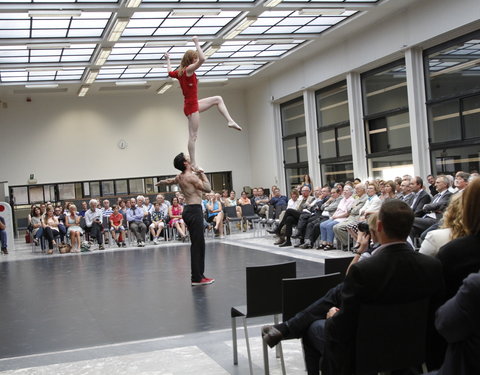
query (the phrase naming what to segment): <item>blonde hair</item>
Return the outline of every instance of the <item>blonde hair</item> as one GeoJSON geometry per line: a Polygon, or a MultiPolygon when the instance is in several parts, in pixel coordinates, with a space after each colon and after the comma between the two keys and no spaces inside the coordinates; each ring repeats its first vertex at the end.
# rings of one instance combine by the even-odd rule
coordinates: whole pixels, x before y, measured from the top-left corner
{"type": "Polygon", "coordinates": [[[453,195],[445,212],[443,216],[444,221],[441,228],[451,228],[451,238],[452,240],[466,235],[466,231],[463,222],[463,194],[457,194],[453,195]]]}
{"type": "Polygon", "coordinates": [[[187,67],[193,63],[198,56],[197,51],[193,50],[187,50],[182,58],[180,65],[179,71],[178,73],[180,77],[184,72],[187,67]]]}

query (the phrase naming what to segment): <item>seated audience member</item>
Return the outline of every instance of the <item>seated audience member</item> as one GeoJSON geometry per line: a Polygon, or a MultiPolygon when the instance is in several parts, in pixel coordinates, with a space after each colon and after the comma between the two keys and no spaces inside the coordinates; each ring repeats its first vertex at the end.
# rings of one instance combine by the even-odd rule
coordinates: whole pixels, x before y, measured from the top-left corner
{"type": "Polygon", "coordinates": [[[287,210],[290,209],[296,209],[297,205],[297,202],[301,202],[299,200],[299,196],[300,196],[299,192],[297,189],[293,189],[290,194],[290,198],[288,201],[287,206],[287,210]]]}
{"type": "Polygon", "coordinates": [[[102,219],[103,215],[101,209],[98,208],[98,201],[92,198],[89,202],[90,209],[86,211],[85,216],[86,231],[90,233],[90,237],[96,238],[98,245],[98,250],[104,250],[103,239],[103,228],[102,219]]]}
{"type": "Polygon", "coordinates": [[[6,227],[6,223],[4,218],[0,216],[0,238],[1,248],[1,252],[6,255],[8,254],[8,244],[6,227]]]}
{"type": "Polygon", "coordinates": [[[65,237],[67,233],[67,231],[65,221],[65,216],[63,212],[63,210],[61,206],[56,206],[54,209],[54,214],[57,218],[59,223],[58,228],[60,235],[61,243],[64,244],[65,242],[65,237]]]}
{"type": "MultiPolygon", "coordinates": [[[[221,194],[220,201],[224,207],[229,207],[231,202],[230,202],[229,198],[231,194],[231,191],[229,195],[229,191],[227,189],[223,189],[221,194]]],[[[235,203],[234,205],[236,205],[236,200],[235,203]]]]}
{"type": "Polygon", "coordinates": [[[301,192],[301,198],[295,199],[295,206],[292,208],[287,208],[284,215],[279,224],[276,228],[271,230],[266,230],[270,233],[276,234],[278,237],[282,237],[281,231],[284,225],[285,227],[285,241],[279,244],[279,247],[283,247],[292,246],[291,239],[292,232],[293,226],[296,225],[303,210],[306,209],[315,198],[310,195],[310,189],[307,185],[303,185],[301,192]]]}
{"type": "Polygon", "coordinates": [[[160,210],[163,214],[166,220],[167,218],[168,220],[168,212],[169,206],[167,203],[163,194],[158,194],[156,197],[155,203],[159,203],[160,209],[160,210]]]}
{"type": "Polygon", "coordinates": [[[352,265],[349,269],[344,282],[333,288],[323,297],[287,321],[273,326],[265,326],[262,330],[263,339],[271,348],[283,339],[302,338],[308,375],[319,374],[321,365],[323,375],[350,375],[354,372],[355,352],[355,339],[360,308],[363,303],[383,305],[393,303],[405,303],[427,298],[431,301],[432,309],[438,307],[438,300],[444,291],[441,265],[435,258],[416,253],[406,242],[413,220],[413,213],[406,203],[398,200],[390,200],[382,204],[374,231],[380,245],[372,252],[371,256],[352,265]]]}
{"type": "Polygon", "coordinates": [[[454,194],[451,199],[449,204],[443,216],[443,222],[439,229],[433,230],[428,232],[423,242],[422,243],[419,251],[424,254],[434,256],[436,255],[441,247],[454,239],[466,236],[466,232],[463,223],[463,217],[462,194],[454,194]]]}
{"type": "Polygon", "coordinates": [[[149,227],[150,223],[149,211],[148,207],[145,203],[145,199],[147,199],[142,195],[138,195],[136,200],[137,204],[137,207],[143,210],[144,216],[142,220],[147,228],[149,227]]]}
{"type": "Polygon", "coordinates": [[[101,209],[103,217],[109,218],[112,213],[113,213],[113,209],[110,206],[110,202],[108,199],[104,199],[102,203],[103,203],[103,207],[101,209]]]}
{"type": "MultiPolygon", "coordinates": [[[[279,188],[276,188],[273,192],[272,198],[268,200],[266,204],[262,205],[259,211],[259,215],[265,217],[269,220],[269,211],[270,207],[272,208],[273,218],[278,218],[281,212],[286,209],[288,203],[288,199],[285,195],[281,195],[281,192],[279,188]]],[[[258,200],[257,203],[258,206],[258,200]]]]}
{"type": "MultiPolygon", "coordinates": [[[[365,221],[368,217],[370,215],[378,212],[381,206],[382,202],[377,195],[377,186],[373,183],[369,183],[367,187],[367,199],[363,207],[359,210],[359,214],[356,220],[347,223],[347,230],[354,242],[357,242],[358,224],[365,221]]],[[[336,225],[334,228],[334,233],[337,234],[338,228],[335,232],[335,227],[342,225],[350,220],[347,219],[346,221],[336,225]]],[[[343,233],[343,239],[345,236],[343,233]]],[[[358,243],[355,245],[358,246],[358,243]]],[[[353,248],[356,250],[356,247],[353,248]]]]}
{"type": "Polygon", "coordinates": [[[396,198],[398,199],[402,199],[403,195],[402,186],[401,187],[402,179],[401,177],[395,177],[395,179],[394,180],[396,189],[395,190],[396,198]]]}
{"type": "Polygon", "coordinates": [[[126,216],[126,202],[122,199],[120,199],[117,205],[119,209],[119,213],[126,216]]]}
{"type": "Polygon", "coordinates": [[[426,230],[439,222],[443,215],[443,213],[448,205],[452,193],[448,189],[449,185],[448,178],[442,175],[437,177],[436,182],[435,182],[438,193],[433,199],[431,203],[424,205],[420,214],[423,214],[422,217],[416,217],[412,229],[411,235],[412,239],[421,235],[426,230]]]}
{"type": "Polygon", "coordinates": [[[422,209],[424,205],[431,202],[431,196],[424,189],[422,177],[416,176],[411,179],[410,185],[413,196],[413,199],[410,205],[413,211],[415,216],[422,216],[422,209]]]}
{"type": "Polygon", "coordinates": [[[86,212],[88,209],[88,205],[86,201],[83,201],[81,204],[82,208],[79,212],[79,216],[84,217],[86,212]]]}
{"type": "Polygon", "coordinates": [[[77,213],[77,207],[73,204],[69,204],[69,211],[65,218],[65,224],[67,228],[67,234],[71,242],[72,252],[80,252],[81,240],[81,235],[83,234],[83,230],[80,226],[80,217],[77,213]]]}
{"type": "Polygon", "coordinates": [[[238,200],[238,205],[240,206],[247,205],[251,204],[251,200],[248,197],[246,192],[244,191],[241,192],[241,196],[238,200]]]}
{"type": "Polygon", "coordinates": [[[438,192],[436,188],[436,179],[433,175],[429,175],[427,176],[428,190],[429,192],[432,197],[434,197],[438,192]]]}
{"type": "Polygon", "coordinates": [[[456,294],[437,310],[435,324],[438,331],[445,339],[448,344],[444,361],[439,371],[430,375],[469,375],[480,374],[480,362],[478,358],[480,351],[480,326],[478,323],[480,315],[480,272],[470,274],[464,281],[462,285],[456,294]]]}
{"type": "Polygon", "coordinates": [[[153,204],[150,202],[150,198],[148,197],[149,196],[145,197],[145,200],[144,205],[148,212],[151,212],[153,208],[153,204]]]}
{"type": "Polygon", "coordinates": [[[304,237],[304,244],[299,247],[305,249],[311,249],[316,241],[320,234],[320,223],[329,219],[337,209],[339,204],[342,199],[338,192],[337,188],[322,187],[322,191],[326,193],[328,198],[315,212],[314,219],[309,220],[306,227],[304,237]]]}
{"type": "Polygon", "coordinates": [[[267,197],[263,188],[259,187],[257,190],[257,195],[255,198],[255,204],[257,208],[257,213],[261,216],[266,216],[265,211],[268,215],[268,203],[275,195],[275,191],[271,189],[270,193],[271,197],[267,197]],[[262,208],[266,205],[267,205],[267,207],[266,211],[262,208]],[[261,212],[263,212],[263,215],[260,215],[261,212]]]}
{"type": "Polygon", "coordinates": [[[380,196],[380,198],[383,202],[384,201],[392,199],[396,199],[396,189],[395,182],[391,180],[389,180],[384,183],[384,192],[382,196],[380,196]]]}
{"type": "Polygon", "coordinates": [[[167,216],[166,216],[164,211],[161,210],[160,203],[156,201],[154,205],[154,209],[151,212],[151,219],[152,223],[150,225],[150,232],[153,238],[154,245],[159,243],[159,238],[161,233],[164,229],[167,216]]]}
{"type": "Polygon", "coordinates": [[[437,256],[443,265],[444,275],[447,291],[447,298],[453,297],[465,278],[471,273],[479,272],[480,266],[480,177],[470,183],[463,193],[462,203],[463,213],[463,225],[467,235],[453,240],[442,247],[439,251],[437,256]]]}
{"type": "Polygon", "coordinates": [[[127,199],[125,202],[126,211],[130,209],[131,209],[131,199],[127,199]]]}
{"type": "Polygon", "coordinates": [[[111,234],[113,239],[116,243],[118,247],[126,247],[125,240],[126,236],[125,235],[125,229],[123,225],[124,216],[120,212],[118,204],[112,207],[113,211],[109,217],[110,227],[111,234]]]}
{"type": "Polygon", "coordinates": [[[331,218],[327,220],[320,223],[320,228],[321,244],[319,248],[327,251],[333,249],[334,247],[333,243],[334,237],[333,227],[337,224],[341,222],[346,220],[350,213],[354,200],[352,196],[353,192],[353,188],[349,185],[344,186],[343,198],[339,204],[337,209],[331,217],[331,218]]]}
{"type": "Polygon", "coordinates": [[[458,171],[455,175],[454,183],[455,189],[455,193],[462,192],[467,186],[469,182],[469,180],[470,174],[462,171],[458,171]]]}
{"type": "Polygon", "coordinates": [[[49,249],[47,253],[52,255],[53,253],[54,246],[57,247],[57,245],[55,241],[55,237],[60,236],[59,225],[58,217],[54,215],[54,210],[52,206],[47,206],[46,212],[42,222],[43,228],[43,236],[48,242],[49,249]]]}
{"type": "Polygon", "coordinates": [[[347,229],[349,225],[358,224],[361,210],[366,204],[368,198],[371,198],[366,193],[366,189],[365,184],[359,183],[354,188],[356,195],[356,197],[354,201],[349,215],[347,219],[337,224],[333,227],[334,235],[338,242],[338,245],[343,246],[348,246],[348,234],[347,229]]]}
{"type": "Polygon", "coordinates": [[[40,208],[38,206],[34,206],[31,213],[31,221],[30,219],[31,231],[32,239],[34,242],[36,247],[39,245],[39,239],[41,239],[43,235],[43,231],[40,208]]]}
{"type": "Polygon", "coordinates": [[[210,200],[207,205],[207,222],[214,225],[215,235],[217,237],[223,238],[223,222],[224,216],[222,204],[220,200],[220,195],[221,194],[217,193],[210,196],[210,200]]]}
{"type": "Polygon", "coordinates": [[[397,194],[397,199],[403,200],[406,204],[407,203],[410,207],[412,203],[414,198],[414,195],[411,189],[411,180],[403,179],[400,186],[401,190],[401,194],[398,196],[397,194]]]}
{"type": "MultiPolygon", "coordinates": [[[[240,205],[236,203],[238,203],[238,202],[236,198],[236,193],[233,189],[229,194],[229,198],[226,199],[224,204],[223,200],[221,203],[225,205],[223,206],[230,207],[236,207],[236,212],[237,218],[241,218],[242,216],[242,210],[240,205]]],[[[238,227],[240,227],[240,224],[238,224],[238,227]]]]}
{"type": "Polygon", "coordinates": [[[170,228],[175,227],[182,241],[185,241],[186,237],[186,227],[184,222],[182,218],[183,208],[184,207],[179,204],[179,200],[177,196],[172,198],[171,206],[169,208],[169,215],[170,219],[169,224],[170,228]]]}
{"type": "MultiPolygon", "coordinates": [[[[141,247],[145,247],[145,237],[147,230],[146,225],[143,220],[145,216],[145,211],[143,207],[137,206],[136,199],[131,197],[130,202],[130,209],[127,209],[127,221],[129,225],[130,230],[137,240],[137,246],[141,247]]],[[[143,200],[140,201],[143,203],[143,200]]]]}
{"type": "Polygon", "coordinates": [[[306,228],[309,222],[312,222],[316,220],[316,216],[315,213],[320,211],[321,206],[329,199],[328,190],[317,186],[314,190],[314,198],[301,213],[296,226],[296,231],[292,238],[298,238],[299,242],[293,247],[300,247],[304,244],[305,240],[304,240],[306,228]]]}

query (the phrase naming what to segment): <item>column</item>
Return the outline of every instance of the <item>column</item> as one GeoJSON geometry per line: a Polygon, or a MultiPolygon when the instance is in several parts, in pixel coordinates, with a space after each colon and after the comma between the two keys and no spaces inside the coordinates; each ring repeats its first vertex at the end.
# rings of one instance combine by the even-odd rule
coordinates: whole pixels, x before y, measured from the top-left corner
{"type": "Polygon", "coordinates": [[[307,152],[308,158],[309,174],[314,182],[315,186],[322,186],[321,179],[319,155],[318,141],[317,122],[316,103],[314,91],[305,90],[303,93],[305,114],[305,124],[306,132],[307,152]]]}

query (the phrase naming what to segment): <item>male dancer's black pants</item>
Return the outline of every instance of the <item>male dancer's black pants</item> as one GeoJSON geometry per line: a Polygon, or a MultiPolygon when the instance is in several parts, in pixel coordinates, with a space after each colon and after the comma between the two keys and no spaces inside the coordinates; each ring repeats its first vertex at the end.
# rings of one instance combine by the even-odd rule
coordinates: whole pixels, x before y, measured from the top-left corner
{"type": "Polygon", "coordinates": [[[202,206],[199,204],[185,205],[183,212],[182,217],[190,233],[191,245],[190,251],[191,253],[191,278],[192,282],[197,282],[204,278],[205,258],[204,220],[202,206]]]}

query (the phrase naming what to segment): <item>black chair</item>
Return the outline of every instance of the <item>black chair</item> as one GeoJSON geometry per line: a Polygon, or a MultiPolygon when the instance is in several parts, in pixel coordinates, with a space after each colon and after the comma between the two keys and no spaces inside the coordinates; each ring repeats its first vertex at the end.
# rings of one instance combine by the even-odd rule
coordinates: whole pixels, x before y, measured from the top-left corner
{"type": "Polygon", "coordinates": [[[427,373],[425,362],[428,309],[429,302],[427,298],[417,301],[399,304],[381,305],[362,305],[359,313],[356,340],[356,348],[355,375],[362,375],[397,370],[422,366],[423,372],[427,373]]]}
{"type": "Polygon", "coordinates": [[[225,216],[228,229],[229,233],[231,233],[231,227],[230,223],[235,222],[242,223],[243,219],[242,217],[237,217],[237,215],[236,206],[230,206],[226,207],[225,205],[224,210],[225,216]]]}
{"type": "MultiPolygon", "coordinates": [[[[299,312],[303,310],[322,297],[332,288],[336,286],[343,281],[343,277],[339,272],[331,274],[311,277],[282,279],[282,320],[286,321],[294,316],[299,312]]],[[[268,346],[263,342],[263,351],[265,374],[269,374],[268,351],[268,346]]],[[[279,348],[282,369],[282,373],[286,374],[281,342],[277,347],[279,348]]]]}
{"type": "Polygon", "coordinates": [[[256,214],[254,210],[253,205],[249,204],[247,205],[243,205],[241,206],[242,210],[242,217],[245,223],[245,225],[248,225],[249,220],[250,221],[254,230],[254,236],[257,230],[261,230],[260,226],[260,222],[261,218],[256,214]]]}
{"type": "Polygon", "coordinates": [[[348,267],[353,259],[355,257],[353,256],[347,256],[349,257],[331,258],[326,258],[325,261],[324,268],[324,272],[327,276],[327,274],[337,273],[337,272],[341,274],[343,279],[345,278],[348,267]]]}
{"type": "Polygon", "coordinates": [[[238,364],[237,342],[236,319],[242,317],[243,321],[249,364],[250,374],[253,374],[253,368],[249,343],[246,319],[248,318],[272,315],[279,315],[282,311],[282,279],[296,277],[296,261],[291,262],[269,265],[246,267],[246,305],[242,306],[236,306],[231,308],[231,318],[233,349],[233,355],[234,365],[238,364]]]}

